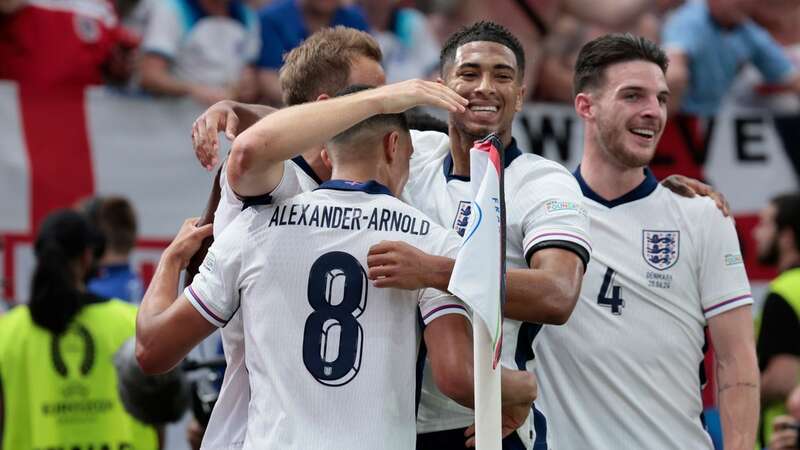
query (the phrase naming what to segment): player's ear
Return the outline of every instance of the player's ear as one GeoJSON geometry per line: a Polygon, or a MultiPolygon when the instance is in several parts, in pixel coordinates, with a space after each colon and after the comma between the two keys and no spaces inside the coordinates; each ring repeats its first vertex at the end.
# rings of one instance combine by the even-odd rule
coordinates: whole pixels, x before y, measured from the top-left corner
{"type": "Polygon", "coordinates": [[[394,130],[385,134],[382,141],[384,152],[385,157],[388,163],[392,164],[397,157],[397,153],[399,148],[399,133],[394,130]]]}
{"type": "Polygon", "coordinates": [[[332,170],[332,164],[328,150],[327,145],[324,145],[320,153],[321,159],[321,160],[328,170],[332,170]]]}
{"type": "Polygon", "coordinates": [[[316,101],[320,101],[330,99],[331,97],[327,94],[326,93],[322,93],[317,97],[316,101]]]}
{"type": "Polygon", "coordinates": [[[592,99],[590,94],[583,92],[576,94],[574,102],[574,106],[575,110],[580,117],[584,119],[588,119],[593,114],[591,109],[593,104],[592,99]]]}
{"type": "Polygon", "coordinates": [[[526,91],[526,86],[523,84],[521,87],[515,100],[515,110],[516,112],[520,112],[522,110],[527,90],[526,91]]]}

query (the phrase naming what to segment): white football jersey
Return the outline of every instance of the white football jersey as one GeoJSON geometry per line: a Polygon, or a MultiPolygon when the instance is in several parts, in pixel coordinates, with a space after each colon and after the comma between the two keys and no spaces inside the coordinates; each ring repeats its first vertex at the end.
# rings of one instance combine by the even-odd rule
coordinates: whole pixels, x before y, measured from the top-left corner
{"type": "Polygon", "coordinates": [[[733,222],[722,215],[712,200],[704,197],[684,198],[662,187],[648,169],[646,180],[633,191],[612,202],[603,200],[588,187],[577,172],[591,220],[594,249],[583,283],[579,301],[567,325],[543,328],[535,347],[540,363],[536,369],[540,384],[538,404],[551,420],[549,429],[555,449],[654,449],[713,449],[712,443],[701,422],[701,367],[707,320],[716,315],[753,302],[733,222]]]}
{"type": "MultiPolygon", "coordinates": [[[[237,312],[220,332],[226,363],[226,367],[219,395],[206,428],[201,447],[202,450],[237,450],[242,447],[246,433],[247,413],[250,396],[250,390],[247,371],[244,362],[244,335],[241,314],[237,312]]],[[[270,195],[272,202],[290,198],[300,193],[312,190],[319,185],[319,179],[303,158],[299,156],[284,164],[284,174],[280,183],[270,195]]],[[[220,179],[221,197],[214,216],[213,228],[215,239],[219,237],[223,231],[242,211],[243,203],[233,192],[227,182],[225,169],[223,166],[220,179]]]]}
{"type": "MultiPolygon", "coordinates": [[[[507,220],[507,265],[508,269],[529,268],[528,261],[534,252],[542,248],[556,247],[568,249],[577,253],[586,263],[591,252],[588,234],[589,224],[580,189],[573,176],[561,165],[532,154],[522,154],[513,141],[505,151],[505,185],[507,220]]],[[[411,161],[411,175],[403,196],[412,204],[446,227],[452,228],[463,235],[471,209],[471,192],[468,178],[452,176],[452,161],[449,137],[445,134],[434,132],[411,132],[415,151],[411,161]]],[[[472,411],[459,405],[442,394],[435,386],[429,367],[426,367],[418,419],[418,432],[422,433],[447,430],[469,426],[473,421],[474,415],[472,411]]],[[[503,365],[514,369],[533,370],[532,342],[542,325],[506,319],[503,325],[503,345],[501,359],[503,365]]],[[[534,441],[541,446],[546,440],[546,418],[535,408],[532,415],[533,430],[527,425],[518,430],[520,437],[529,448],[534,441]]]]}
{"type": "Polygon", "coordinates": [[[451,295],[430,289],[419,291],[373,288],[365,273],[368,248],[383,240],[402,240],[430,254],[455,257],[461,240],[455,233],[437,225],[420,212],[390,195],[386,187],[374,182],[358,183],[337,180],[324,183],[318,189],[270,206],[248,208],[237,217],[212,246],[194,282],[184,291],[187,298],[204,317],[217,326],[225,326],[240,308],[245,334],[245,360],[251,391],[244,448],[307,449],[311,448],[382,449],[407,450],[415,446],[415,415],[416,360],[420,335],[419,320],[426,324],[443,314],[467,314],[463,303],[451,295]]]}

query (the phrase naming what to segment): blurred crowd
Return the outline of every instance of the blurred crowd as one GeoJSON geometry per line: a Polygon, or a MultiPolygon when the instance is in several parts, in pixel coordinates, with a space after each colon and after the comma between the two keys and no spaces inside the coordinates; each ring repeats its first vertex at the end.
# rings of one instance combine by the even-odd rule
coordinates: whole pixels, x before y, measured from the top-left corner
{"type": "Polygon", "coordinates": [[[283,55],[318,29],[339,24],[371,32],[381,46],[387,81],[437,77],[438,52],[443,39],[461,26],[485,18],[506,26],[522,40],[531,67],[526,68],[527,95],[530,100],[572,102],[572,67],[579,47],[593,38],[609,32],[631,32],[661,43],[669,52],[671,63],[668,75],[672,96],[670,112],[712,116],[742,67],[750,62],[761,74],[757,95],[800,89],[800,79],[795,75],[790,58],[798,56],[796,45],[800,43],[800,9],[793,0],[497,0],[129,0],[2,0],[0,56],[19,64],[2,64],[0,78],[20,80],[40,77],[49,83],[104,80],[131,91],[160,96],[189,96],[206,105],[225,99],[279,105],[283,103],[278,77],[283,55]],[[75,35],[90,46],[68,46],[65,40],[66,29],[44,28],[64,21],[53,18],[54,12],[76,15],[75,35]],[[56,56],[66,61],[58,72],[40,75],[36,69],[44,63],[35,54],[50,62],[56,56]],[[74,64],[66,52],[76,52],[87,64],[74,64]]]}

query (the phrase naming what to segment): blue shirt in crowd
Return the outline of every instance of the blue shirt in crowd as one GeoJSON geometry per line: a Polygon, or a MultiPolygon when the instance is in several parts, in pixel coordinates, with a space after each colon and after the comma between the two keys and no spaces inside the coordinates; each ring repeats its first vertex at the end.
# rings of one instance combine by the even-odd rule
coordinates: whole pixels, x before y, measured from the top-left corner
{"type": "Polygon", "coordinates": [[[141,301],[143,294],[143,284],[141,279],[137,273],[133,271],[129,264],[116,264],[116,265],[101,266],[98,276],[89,280],[87,287],[88,291],[93,294],[105,298],[115,298],[137,304],[141,301]]]}
{"type": "Polygon", "coordinates": [[[780,45],[763,28],[749,20],[733,28],[726,29],[715,22],[704,2],[687,2],[670,16],[665,23],[662,33],[662,46],[667,49],[675,49],[685,54],[689,60],[689,82],[681,104],[681,112],[705,117],[716,115],[724,97],[732,85],[739,70],[745,63],[750,62],[754,64],[768,83],[779,83],[787,80],[793,72],[793,66],[780,45]]]}
{"type": "MultiPolygon", "coordinates": [[[[260,20],[262,40],[261,52],[258,64],[262,68],[278,70],[282,66],[284,54],[296,47],[310,35],[296,0],[277,0],[260,11],[260,20]]],[[[331,27],[340,25],[365,31],[369,29],[368,25],[361,10],[355,6],[339,7],[330,23],[331,27]]]]}

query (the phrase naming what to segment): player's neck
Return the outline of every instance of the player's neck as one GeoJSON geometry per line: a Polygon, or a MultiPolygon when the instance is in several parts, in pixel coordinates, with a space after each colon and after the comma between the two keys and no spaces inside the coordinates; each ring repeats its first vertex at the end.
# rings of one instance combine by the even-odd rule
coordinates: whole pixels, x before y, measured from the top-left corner
{"type": "Polygon", "coordinates": [[[596,149],[592,151],[585,149],[580,168],[581,176],[589,187],[597,194],[607,200],[614,200],[630,192],[642,183],[645,178],[643,167],[625,167],[609,160],[596,149]]]}
{"type": "Polygon", "coordinates": [[[222,0],[199,0],[202,9],[209,15],[216,16],[225,16],[229,15],[229,2],[222,0]]]}
{"type": "Polygon", "coordinates": [[[101,260],[101,265],[106,266],[126,264],[129,262],[129,255],[123,254],[108,250],[103,256],[101,260]]]}
{"type": "Polygon", "coordinates": [[[334,167],[331,174],[331,179],[364,182],[374,180],[384,185],[388,185],[388,179],[381,170],[378,170],[374,164],[350,164],[346,166],[338,168],[334,167]]]}
{"type": "MultiPolygon", "coordinates": [[[[453,162],[452,175],[466,177],[470,177],[470,151],[475,141],[485,138],[487,136],[472,136],[458,129],[450,123],[448,133],[450,137],[450,151],[453,162]]],[[[512,137],[510,132],[499,134],[503,148],[498,150],[504,151],[507,146],[511,143],[512,137]]]]}
{"type": "Polygon", "coordinates": [[[304,152],[301,156],[308,164],[316,175],[323,181],[327,180],[331,178],[331,170],[324,162],[321,156],[321,150],[317,148],[304,152]]]}

